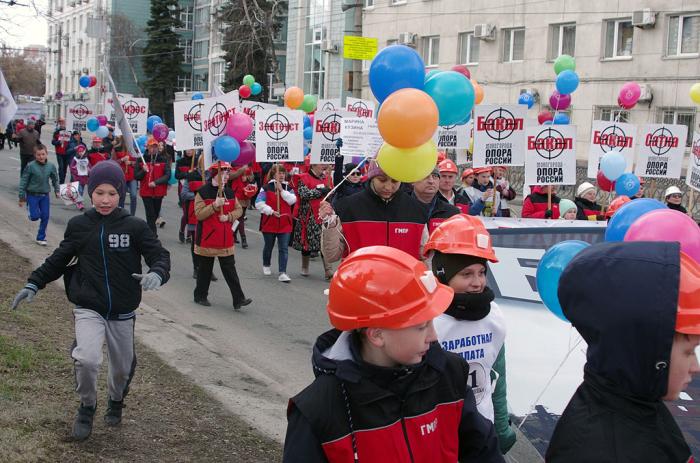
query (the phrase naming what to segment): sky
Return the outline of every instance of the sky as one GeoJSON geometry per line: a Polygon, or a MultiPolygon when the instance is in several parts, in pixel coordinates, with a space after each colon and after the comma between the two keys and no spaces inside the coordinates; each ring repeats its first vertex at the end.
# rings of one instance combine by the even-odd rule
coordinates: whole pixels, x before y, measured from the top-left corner
{"type": "Polygon", "coordinates": [[[46,11],[48,2],[47,0],[17,0],[19,4],[28,6],[21,6],[19,5],[9,6],[0,2],[0,25],[7,30],[9,34],[0,29],[0,43],[5,42],[6,46],[21,48],[28,45],[47,45],[48,25],[46,21],[43,17],[37,15],[36,9],[30,5],[34,5],[41,11],[46,11]]]}

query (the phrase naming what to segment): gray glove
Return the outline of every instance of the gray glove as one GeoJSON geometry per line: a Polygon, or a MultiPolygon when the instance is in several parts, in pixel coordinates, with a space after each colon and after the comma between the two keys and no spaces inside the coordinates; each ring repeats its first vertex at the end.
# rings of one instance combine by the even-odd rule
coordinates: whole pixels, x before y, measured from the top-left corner
{"type": "Polygon", "coordinates": [[[19,304],[25,299],[26,299],[28,303],[31,303],[35,295],[37,294],[38,290],[37,286],[29,282],[23,289],[18,292],[13,301],[11,309],[15,311],[19,304]]]}
{"type": "Polygon", "coordinates": [[[162,280],[160,276],[154,272],[150,272],[144,275],[142,274],[132,274],[132,277],[140,281],[141,286],[145,290],[157,290],[161,286],[162,280]]]}

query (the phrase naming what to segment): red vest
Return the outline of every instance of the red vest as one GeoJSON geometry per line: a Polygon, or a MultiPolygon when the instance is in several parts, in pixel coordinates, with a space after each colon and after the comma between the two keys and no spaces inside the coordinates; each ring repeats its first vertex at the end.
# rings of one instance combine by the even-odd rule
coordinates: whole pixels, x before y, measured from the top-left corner
{"type": "Polygon", "coordinates": [[[150,187],[149,183],[161,177],[165,174],[166,164],[164,163],[149,163],[148,166],[149,170],[140,182],[140,197],[164,197],[167,193],[167,183],[157,185],[154,187],[150,187]]]}
{"type": "Polygon", "coordinates": [[[91,152],[93,153],[88,153],[88,157],[89,163],[91,167],[95,165],[100,162],[107,160],[107,158],[104,153],[98,152],[91,152]]]}
{"type": "MultiPolygon", "coordinates": [[[[196,217],[194,209],[194,205],[195,201],[191,199],[188,203],[188,224],[192,225],[196,225],[198,221],[196,217]]],[[[204,183],[203,181],[188,181],[188,185],[191,192],[195,193],[204,183]]]]}
{"type": "MultiPolygon", "coordinates": [[[[315,189],[318,185],[326,186],[326,179],[320,179],[314,176],[310,173],[306,173],[299,175],[299,181],[303,182],[305,186],[309,189],[315,189]]],[[[315,221],[320,224],[319,214],[320,204],[323,198],[317,198],[309,201],[311,207],[312,215],[315,221]]]]}
{"type": "MultiPolygon", "coordinates": [[[[290,206],[279,194],[279,210],[278,207],[278,196],[275,187],[275,183],[270,182],[263,187],[265,194],[265,203],[275,211],[279,211],[281,217],[276,217],[272,215],[261,214],[261,219],[260,230],[265,233],[291,233],[293,228],[293,206],[290,206]]],[[[283,185],[286,191],[288,189],[287,185],[283,185]]]]}
{"type": "Polygon", "coordinates": [[[129,153],[125,151],[114,152],[116,157],[119,165],[122,169],[125,175],[125,181],[128,182],[134,179],[134,165],[127,165],[121,162],[121,159],[130,157],[129,153]]]}
{"type": "MultiPolygon", "coordinates": [[[[219,219],[219,215],[231,213],[235,208],[236,202],[235,198],[233,199],[227,199],[223,207],[219,210],[203,221],[199,221],[202,227],[198,227],[198,232],[201,232],[201,239],[197,240],[199,246],[203,248],[226,249],[234,246],[234,239],[232,227],[232,223],[228,221],[222,223],[219,219]]],[[[205,204],[209,205],[216,201],[213,199],[204,199],[205,204]]]]}

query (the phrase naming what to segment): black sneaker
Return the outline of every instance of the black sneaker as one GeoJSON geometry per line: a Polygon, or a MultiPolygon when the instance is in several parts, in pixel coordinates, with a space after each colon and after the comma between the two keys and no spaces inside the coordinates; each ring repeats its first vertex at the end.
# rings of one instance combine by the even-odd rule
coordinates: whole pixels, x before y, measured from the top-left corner
{"type": "Polygon", "coordinates": [[[192,278],[195,279],[197,279],[197,270],[195,269],[194,268],[192,278]]]}
{"type": "Polygon", "coordinates": [[[194,301],[195,303],[206,307],[210,307],[211,305],[207,298],[201,299],[196,299],[195,297],[194,301]]]}
{"type": "Polygon", "coordinates": [[[77,441],[82,441],[86,439],[91,435],[93,422],[95,411],[95,407],[86,407],[81,403],[76,417],[73,424],[71,437],[77,441]]]}
{"type": "Polygon", "coordinates": [[[185,237],[184,232],[179,232],[178,236],[180,243],[185,243],[185,237]]]}
{"type": "Polygon", "coordinates": [[[122,415],[122,410],[124,406],[122,401],[114,401],[109,398],[107,410],[104,419],[105,423],[110,426],[115,426],[120,424],[122,415]]]}
{"type": "Polygon", "coordinates": [[[247,239],[246,238],[242,238],[241,243],[243,249],[247,249],[248,247],[247,239]]]}
{"type": "Polygon", "coordinates": [[[233,306],[234,310],[238,311],[243,307],[248,305],[252,303],[252,299],[250,298],[246,298],[233,306]]]}

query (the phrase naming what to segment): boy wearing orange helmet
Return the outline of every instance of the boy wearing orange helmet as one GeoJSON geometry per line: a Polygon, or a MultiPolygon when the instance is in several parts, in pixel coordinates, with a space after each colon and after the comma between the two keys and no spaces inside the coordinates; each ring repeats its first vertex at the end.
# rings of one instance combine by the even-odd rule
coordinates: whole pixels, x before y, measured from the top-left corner
{"type": "Polygon", "coordinates": [[[693,462],[690,449],[663,400],[675,400],[700,370],[694,350],[700,342],[700,265],[682,252],[677,242],[609,242],[594,245],[584,250],[571,261],[560,278],[558,293],[563,312],[588,344],[584,379],[567,406],[556,426],[546,456],[547,462],[693,462]],[[590,287],[605,287],[605,291],[590,291],[590,287]]]}
{"type": "Polygon", "coordinates": [[[314,382],[291,400],[288,409],[288,425],[283,459],[284,463],[347,462],[373,463],[386,462],[502,462],[492,424],[477,412],[473,394],[467,386],[470,372],[466,363],[459,356],[443,351],[437,343],[433,321],[449,304],[454,291],[438,282],[424,264],[403,251],[385,246],[369,246],[354,252],[342,262],[331,282],[327,309],[331,323],[337,328],[320,336],[313,349],[314,382]]]}
{"type": "Polygon", "coordinates": [[[493,301],[496,296],[486,284],[487,261],[498,262],[488,232],[481,221],[475,217],[460,215],[446,220],[431,235],[424,248],[424,252],[438,281],[454,289],[454,296],[446,311],[435,319],[435,326],[439,341],[444,349],[462,356],[470,365],[469,385],[474,394],[479,412],[495,424],[500,450],[504,454],[515,444],[516,436],[510,425],[506,394],[505,341],[506,327],[503,313],[493,301]]]}

